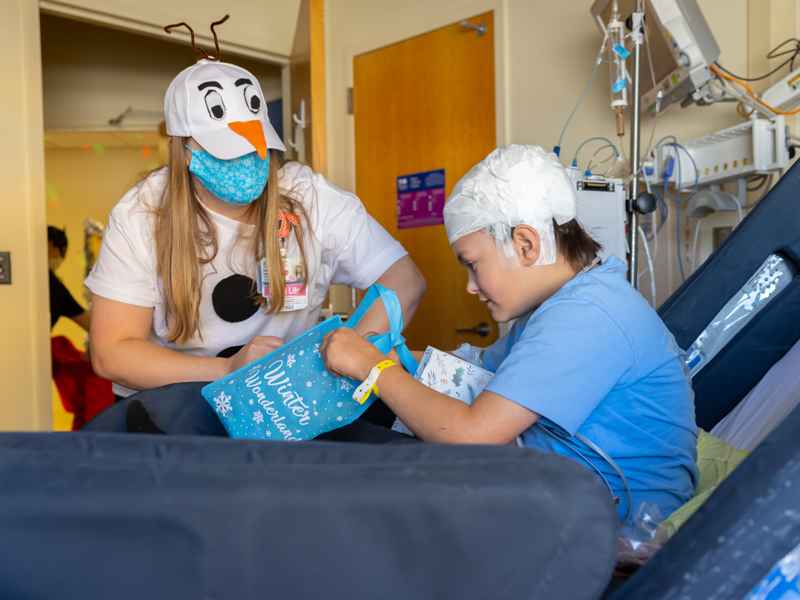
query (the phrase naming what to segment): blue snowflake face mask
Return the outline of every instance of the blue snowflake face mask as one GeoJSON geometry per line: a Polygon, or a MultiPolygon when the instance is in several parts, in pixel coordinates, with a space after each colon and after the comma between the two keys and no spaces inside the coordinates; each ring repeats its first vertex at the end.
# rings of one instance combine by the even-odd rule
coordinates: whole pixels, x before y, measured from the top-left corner
{"type": "Polygon", "coordinates": [[[268,180],[270,158],[268,152],[266,159],[261,159],[255,151],[235,159],[227,160],[218,159],[205,151],[194,149],[187,147],[193,155],[188,170],[197,177],[206,189],[219,198],[233,205],[246,205],[261,196],[268,180]]]}

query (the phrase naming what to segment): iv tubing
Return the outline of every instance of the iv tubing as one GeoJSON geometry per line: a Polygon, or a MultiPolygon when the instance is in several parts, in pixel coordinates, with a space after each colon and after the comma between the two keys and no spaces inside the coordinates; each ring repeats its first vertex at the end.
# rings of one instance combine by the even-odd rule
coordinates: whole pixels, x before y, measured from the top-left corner
{"type": "Polygon", "coordinates": [[[594,69],[591,76],[590,80],[568,118],[566,122],[559,138],[558,143],[554,149],[554,152],[558,155],[560,152],[561,144],[566,130],[570,122],[578,107],[579,107],[591,86],[596,74],[598,66],[602,62],[602,58],[608,34],[606,33],[602,42],[600,51],[597,57],[594,69]]]}
{"type": "Polygon", "coordinates": [[[651,289],[652,301],[652,305],[655,310],[656,307],[656,290],[653,264],[650,253],[646,238],[643,231],[639,225],[639,232],[642,239],[643,244],[650,274],[651,289]]]}
{"type": "Polygon", "coordinates": [[[582,143],[580,145],[576,151],[573,160],[573,165],[576,166],[578,154],[584,145],[590,142],[600,140],[606,141],[608,145],[612,147],[616,155],[619,155],[619,152],[614,144],[607,138],[600,136],[596,136],[598,137],[593,137],[586,140],[582,143]]]}
{"type": "Polygon", "coordinates": [[[743,86],[749,93],[753,100],[770,110],[781,115],[792,115],[800,113],[800,109],[789,112],[782,111],[771,106],[758,99],[752,89],[745,83],[720,71],[713,63],[710,67],[715,73],[724,78],[743,86]]]}
{"type": "Polygon", "coordinates": [[[695,230],[691,260],[691,272],[692,274],[695,270],[696,259],[696,255],[698,236],[702,220],[698,219],[697,225],[695,230]]]}

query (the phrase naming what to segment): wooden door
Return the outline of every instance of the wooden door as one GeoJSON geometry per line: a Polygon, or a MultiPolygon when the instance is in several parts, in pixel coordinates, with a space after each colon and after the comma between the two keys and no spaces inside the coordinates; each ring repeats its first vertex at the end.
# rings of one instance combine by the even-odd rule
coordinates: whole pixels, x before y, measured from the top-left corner
{"type": "Polygon", "coordinates": [[[293,120],[285,136],[287,141],[286,145],[291,157],[312,166],[314,170],[324,175],[327,171],[325,104],[324,6],[324,0],[302,0],[299,8],[298,19],[290,62],[291,98],[291,106],[292,114],[300,118],[302,113],[304,124],[300,125],[293,120]],[[289,145],[289,141],[298,148],[289,145]]]}
{"type": "Polygon", "coordinates": [[[423,350],[427,344],[449,351],[464,342],[485,347],[497,338],[497,326],[487,308],[465,290],[467,275],[450,250],[444,226],[436,225],[398,229],[397,177],[444,169],[446,195],[465,173],[496,147],[493,12],[488,12],[468,20],[473,24],[485,23],[487,32],[479,36],[476,31],[456,23],[356,57],[354,61],[354,84],[353,95],[355,126],[356,191],[369,212],[405,247],[428,281],[428,291],[405,335],[411,348],[423,350]],[[481,323],[488,324],[491,334],[486,337],[456,330],[476,328],[481,323]]]}

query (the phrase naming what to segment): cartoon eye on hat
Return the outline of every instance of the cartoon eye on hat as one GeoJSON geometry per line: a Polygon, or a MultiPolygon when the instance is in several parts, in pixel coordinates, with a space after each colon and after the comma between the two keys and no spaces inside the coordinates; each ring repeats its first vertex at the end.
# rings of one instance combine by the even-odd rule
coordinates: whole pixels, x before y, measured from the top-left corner
{"type": "Polygon", "coordinates": [[[182,71],[170,84],[165,97],[165,113],[167,134],[173,136],[192,137],[208,152],[219,159],[230,160],[256,151],[261,158],[266,158],[268,149],[285,151],[285,147],[269,121],[262,91],[256,78],[247,70],[232,64],[220,62],[218,41],[214,27],[228,19],[228,15],[211,25],[217,55],[212,57],[203,49],[195,45],[193,30],[184,22],[164,27],[168,34],[171,28],[185,26],[191,33],[192,48],[200,54],[196,64],[182,71]]]}

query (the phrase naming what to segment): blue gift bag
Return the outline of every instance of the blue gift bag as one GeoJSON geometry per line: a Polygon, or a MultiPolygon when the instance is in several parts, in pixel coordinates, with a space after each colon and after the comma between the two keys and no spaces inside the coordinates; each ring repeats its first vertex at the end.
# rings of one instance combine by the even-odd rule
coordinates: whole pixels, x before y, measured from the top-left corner
{"type": "Polygon", "coordinates": [[[371,287],[353,316],[344,324],[338,315],[323,322],[264,357],[204,387],[201,393],[214,409],[229,435],[236,438],[280,439],[296,441],[311,439],[321,434],[351,423],[361,415],[375,399],[374,393],[361,405],[351,395],[360,383],[348,378],[336,378],[326,370],[319,349],[323,336],[342,326],[354,328],[378,297],[383,301],[391,326],[390,331],[368,339],[385,355],[396,347],[404,367],[413,374],[418,364],[406,347],[402,334],[402,312],[395,292],[377,284],[371,287]]]}

